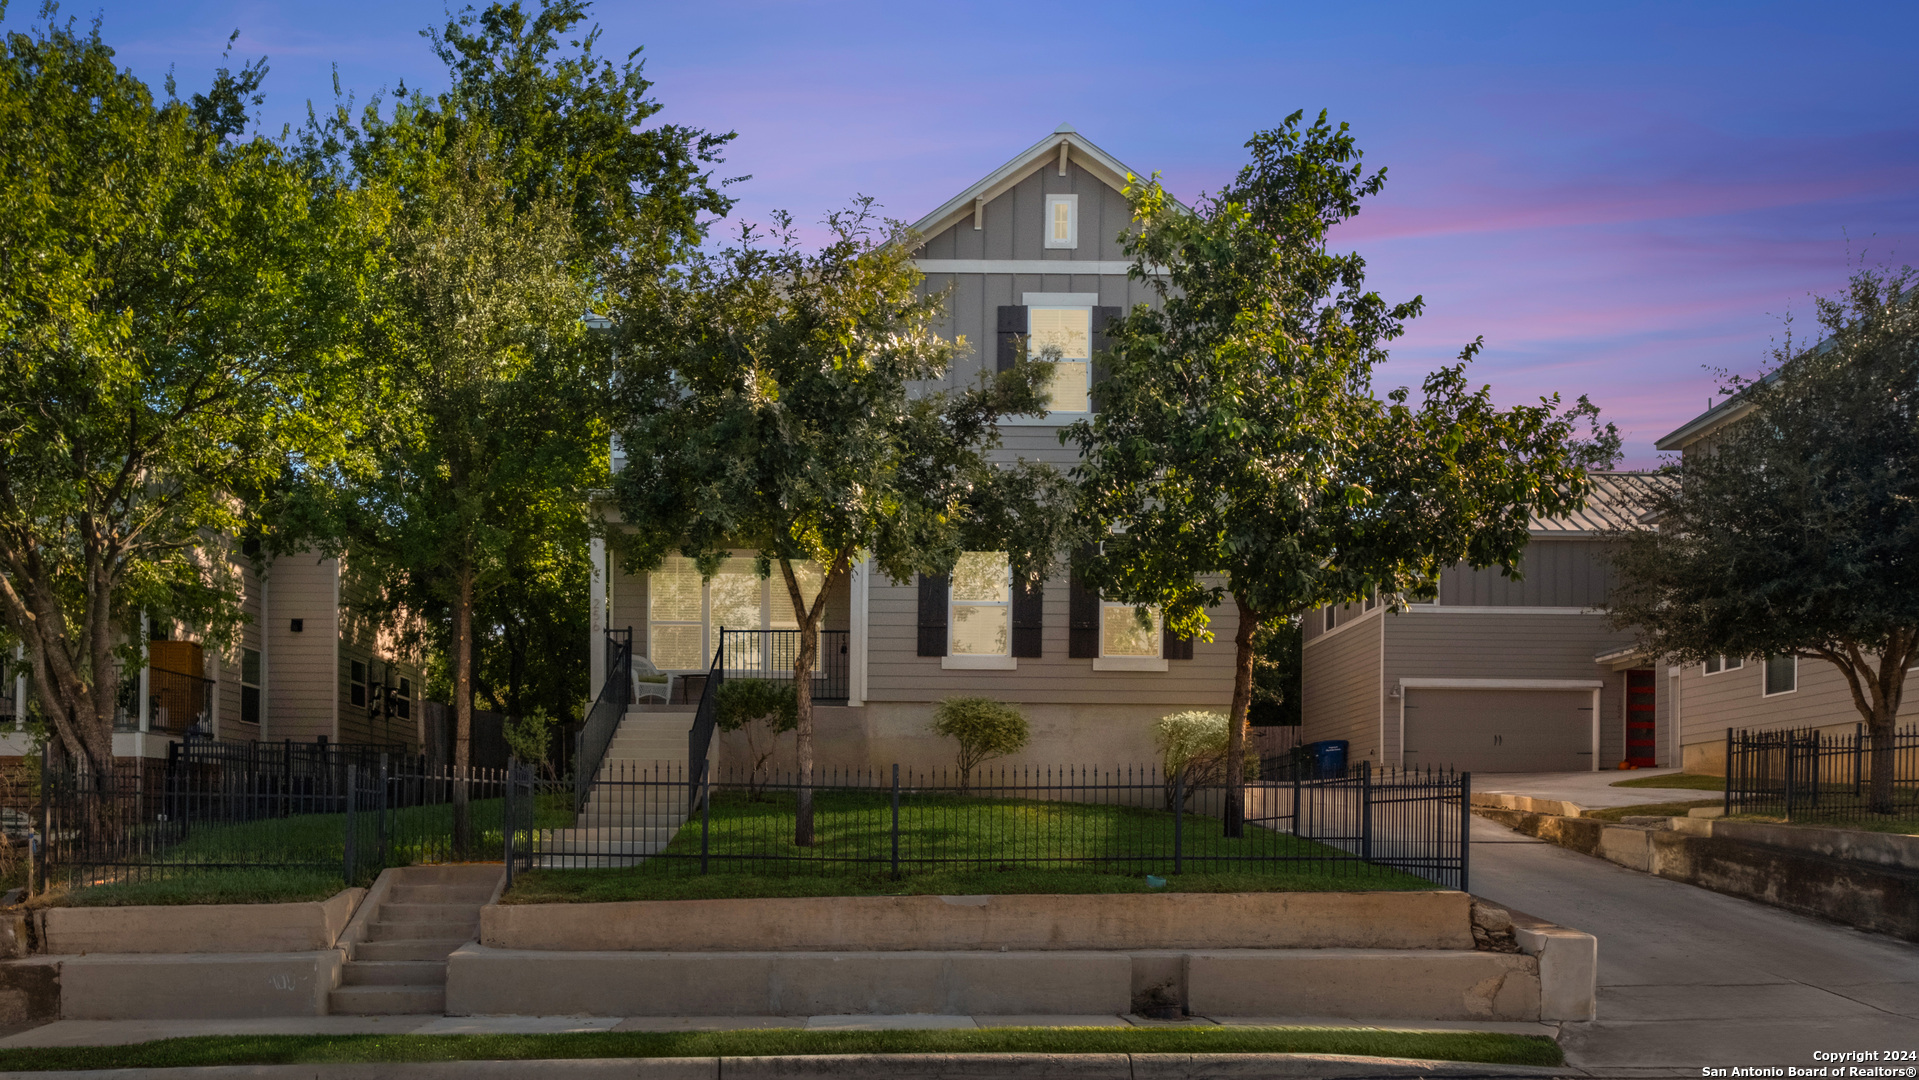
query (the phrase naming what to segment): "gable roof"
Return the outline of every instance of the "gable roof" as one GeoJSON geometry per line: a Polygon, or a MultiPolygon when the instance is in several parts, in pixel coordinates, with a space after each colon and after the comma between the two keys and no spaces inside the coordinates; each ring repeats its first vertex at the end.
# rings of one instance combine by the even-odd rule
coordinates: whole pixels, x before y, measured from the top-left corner
{"type": "Polygon", "coordinates": [[[913,225],[914,231],[929,239],[972,213],[976,200],[991,201],[1043,167],[1057,162],[1061,145],[1066,146],[1069,159],[1116,191],[1124,190],[1129,168],[1080,134],[1070,124],[1062,123],[1059,127],[913,225]]]}

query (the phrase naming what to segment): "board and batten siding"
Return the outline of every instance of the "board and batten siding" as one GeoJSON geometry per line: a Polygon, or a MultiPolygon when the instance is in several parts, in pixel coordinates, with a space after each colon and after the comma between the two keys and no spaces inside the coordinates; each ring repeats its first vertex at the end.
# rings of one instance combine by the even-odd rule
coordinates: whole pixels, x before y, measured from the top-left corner
{"type": "MultiPolygon", "coordinates": [[[[1449,612],[1443,606],[1417,606],[1385,618],[1386,661],[1383,679],[1388,690],[1407,678],[1536,679],[1601,680],[1599,765],[1604,768],[1614,765],[1624,756],[1623,690],[1625,674],[1594,662],[1596,654],[1631,643],[1632,633],[1608,628],[1602,615],[1516,610],[1512,612],[1449,612]]],[[[1398,760],[1397,698],[1388,701],[1384,759],[1390,765],[1398,760]]]]}
{"type": "Polygon", "coordinates": [[[1606,603],[1612,576],[1602,541],[1587,538],[1569,539],[1534,536],[1524,552],[1519,580],[1505,576],[1496,568],[1474,569],[1460,564],[1441,573],[1438,601],[1440,606],[1494,606],[1594,608],[1606,603]]]}
{"type": "MultiPolygon", "coordinates": [[[[1380,758],[1382,702],[1381,667],[1381,621],[1385,613],[1378,609],[1363,616],[1356,614],[1330,632],[1312,631],[1302,650],[1302,738],[1308,741],[1347,740],[1349,761],[1371,760],[1376,764],[1389,759],[1380,758]]],[[[1316,619],[1323,628],[1323,612],[1316,611],[1306,616],[1309,631],[1316,619]]]]}
{"type": "MultiPolygon", "coordinates": [[[[1062,178],[1050,163],[985,205],[982,228],[975,229],[970,214],[927,240],[916,256],[923,260],[1023,260],[1074,263],[1123,261],[1125,257],[1117,238],[1131,219],[1125,197],[1074,162],[1062,178]],[[1072,194],[1078,195],[1078,247],[1070,249],[1044,247],[1044,208],[1047,195],[1072,194]]],[[[1062,272],[1032,274],[928,272],[921,288],[928,293],[950,288],[946,317],[937,330],[948,339],[964,336],[970,351],[957,359],[946,379],[928,388],[950,389],[970,387],[981,371],[993,369],[998,306],[1022,305],[1025,292],[1098,294],[1100,306],[1127,307],[1156,299],[1150,286],[1120,274],[1087,274],[1062,265],[1062,272]]]]}
{"type": "Polygon", "coordinates": [[[896,584],[879,575],[870,587],[868,702],[929,702],[956,695],[981,695],[1019,704],[1147,705],[1185,708],[1230,706],[1236,613],[1224,607],[1209,611],[1214,642],[1194,642],[1193,660],[1170,660],[1166,671],[1094,671],[1093,660],[1068,657],[1069,587],[1063,575],[1047,582],[1043,600],[1042,657],[1018,659],[1016,670],[950,670],[942,667],[942,658],[917,656],[917,583],[896,584]]]}

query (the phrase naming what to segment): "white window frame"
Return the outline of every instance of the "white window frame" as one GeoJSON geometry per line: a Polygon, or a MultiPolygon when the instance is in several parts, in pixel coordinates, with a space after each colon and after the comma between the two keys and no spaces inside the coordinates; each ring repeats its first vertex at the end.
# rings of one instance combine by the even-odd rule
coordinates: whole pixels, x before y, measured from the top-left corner
{"type": "Polygon", "coordinates": [[[1055,194],[1045,196],[1045,211],[1042,225],[1044,246],[1048,249],[1078,249],[1078,196],[1074,194],[1055,194]],[[1059,205],[1065,205],[1067,216],[1067,237],[1063,240],[1056,239],[1054,229],[1056,210],[1059,205]]]}
{"type": "Polygon", "coordinates": [[[1768,655],[1763,659],[1760,667],[1762,698],[1769,698],[1789,695],[1798,692],[1798,658],[1795,654],[1782,657],[1768,655]],[[1790,689],[1774,691],[1769,688],[1771,666],[1774,659],[1790,659],[1792,663],[1792,684],[1790,689]]]}
{"type": "MultiPolygon", "coordinates": [[[[792,626],[776,626],[773,614],[777,603],[782,612],[790,611],[791,605],[784,581],[776,568],[773,574],[757,580],[760,588],[758,630],[792,629],[792,626]]],[[[661,667],[663,671],[700,673],[706,671],[718,644],[713,618],[713,602],[710,579],[700,582],[700,629],[701,655],[706,658],[705,664],[695,669],[661,667]]],[[[653,626],[680,626],[695,625],[692,620],[654,620],[653,615],[654,593],[651,578],[652,572],[647,573],[647,658],[659,666],[653,652],[655,640],[653,626]]],[[[754,552],[735,550],[730,553],[728,563],[738,559],[750,563],[756,556],[754,552]]],[[[724,628],[731,630],[747,630],[756,628],[735,626],[724,628]]],[[[791,620],[791,615],[781,614],[781,621],[791,620]]]]}
{"type": "Polygon", "coordinates": [[[952,670],[1017,670],[1017,659],[1011,655],[1012,617],[1011,607],[1012,593],[1012,574],[1009,556],[1006,561],[1004,599],[992,601],[956,599],[953,593],[952,580],[949,575],[947,602],[947,641],[946,656],[942,658],[942,668],[952,670]],[[1000,607],[1004,612],[1007,631],[1006,651],[998,654],[967,653],[957,654],[954,647],[954,634],[959,623],[955,609],[962,606],[972,608],[1000,607]]]}
{"type": "Polygon", "coordinates": [[[1099,630],[1100,654],[1093,662],[1094,671],[1168,671],[1169,664],[1164,654],[1164,630],[1163,615],[1156,606],[1149,605],[1157,632],[1154,636],[1156,656],[1107,656],[1104,651],[1106,622],[1111,612],[1119,612],[1123,618],[1134,619],[1137,606],[1101,598],[1099,630]]]}
{"type": "Polygon", "coordinates": [[[1742,657],[1732,657],[1722,654],[1716,658],[1720,665],[1716,670],[1708,664],[1702,664],[1702,677],[1709,677],[1735,671],[1742,670],[1744,661],[1742,657]]]}

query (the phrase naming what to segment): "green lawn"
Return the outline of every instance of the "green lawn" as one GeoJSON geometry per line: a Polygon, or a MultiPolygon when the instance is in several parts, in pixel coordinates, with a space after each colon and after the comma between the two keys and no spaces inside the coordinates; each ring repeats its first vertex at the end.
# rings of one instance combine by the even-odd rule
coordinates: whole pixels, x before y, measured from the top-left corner
{"type": "MultiPolygon", "coordinates": [[[[121,879],[83,885],[50,896],[51,903],[79,906],[114,906],[152,904],[267,903],[322,899],[344,888],[344,813],[294,815],[233,824],[193,826],[182,840],[156,852],[150,865],[121,879]]],[[[389,810],[384,865],[399,866],[446,861],[454,855],[450,848],[452,812],[447,804],[389,810]]],[[[472,801],[473,858],[497,860],[503,856],[503,799],[472,801]]],[[[571,793],[538,795],[535,824],[542,829],[573,824],[571,793]]],[[[361,844],[375,843],[378,834],[371,815],[359,814],[357,825],[361,844]]],[[[379,866],[371,859],[362,861],[368,872],[357,884],[367,885],[379,866]]]]}
{"type": "Polygon", "coordinates": [[[1678,817],[1687,816],[1689,810],[1698,807],[1723,806],[1723,799],[1712,799],[1637,805],[1607,808],[1586,812],[1583,816],[1595,819],[1617,821],[1627,816],[1655,816],[1678,817]]]}
{"type": "Polygon", "coordinates": [[[1614,781],[1611,787],[1686,789],[1723,792],[1725,787],[1725,777],[1681,773],[1614,781]]]}
{"type": "Polygon", "coordinates": [[[804,850],[792,844],[793,803],[790,796],[754,800],[739,792],[715,792],[709,823],[710,853],[751,853],[754,859],[712,858],[706,875],[699,872],[701,828],[697,817],[682,828],[663,857],[636,867],[534,870],[517,875],[505,902],[517,903],[840,895],[1067,893],[1089,892],[1414,890],[1435,888],[1423,878],[1357,862],[1329,847],[1250,824],[1241,839],[1226,839],[1218,819],[1185,814],[1182,830],[1183,873],[1173,872],[1174,815],[1157,809],[1053,801],[947,796],[919,796],[901,804],[901,878],[891,877],[891,805],[887,792],[823,791],[816,798],[816,846],[804,850]],[[1120,861],[1114,854],[1150,852],[1149,862],[1120,861]],[[1291,857],[1302,861],[1241,861],[1258,856],[1291,857]],[[1148,874],[1164,879],[1162,887],[1147,883],[1148,874]],[[934,865],[915,861],[935,858],[954,862],[934,865]],[[1309,861],[1334,855],[1343,861],[1309,861]]]}
{"type": "Polygon", "coordinates": [[[1181,1028],[1009,1028],[972,1030],[841,1032],[793,1029],[673,1033],[612,1032],[550,1035],[411,1036],[407,1035],[190,1037],[125,1046],[0,1049],[0,1071],[200,1067],[223,1065],[848,1054],[1001,1053],[1302,1053],[1356,1055],[1553,1067],[1564,1061],[1556,1042],[1546,1037],[1472,1032],[1399,1031],[1374,1029],[1185,1027],[1181,1028]]]}

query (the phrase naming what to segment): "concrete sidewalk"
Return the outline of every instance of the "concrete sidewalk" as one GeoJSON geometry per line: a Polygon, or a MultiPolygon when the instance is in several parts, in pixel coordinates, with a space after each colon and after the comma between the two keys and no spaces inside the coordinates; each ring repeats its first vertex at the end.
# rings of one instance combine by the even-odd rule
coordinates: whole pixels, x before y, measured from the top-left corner
{"type": "Polygon", "coordinates": [[[1679,774],[1677,769],[1544,773],[1477,773],[1472,776],[1473,795],[1509,794],[1565,801],[1587,809],[1712,799],[1715,793],[1698,789],[1613,787],[1617,781],[1679,774]]]}
{"type": "Polygon", "coordinates": [[[1558,1023],[1446,1021],[1360,1021],[1306,1017],[1255,1018],[1194,1016],[1172,1022],[1117,1015],[962,1016],[911,1014],[907,1015],[843,1015],[800,1017],[665,1017],[501,1016],[473,1017],[389,1016],[341,1016],[222,1020],[57,1021],[0,1038],[0,1048],[111,1046],[190,1036],[550,1034],[609,1031],[670,1032],[788,1029],[848,1031],[973,1029],[1004,1027],[1177,1027],[1200,1026],[1374,1028],[1401,1031],[1475,1031],[1555,1037],[1558,1023]]]}

